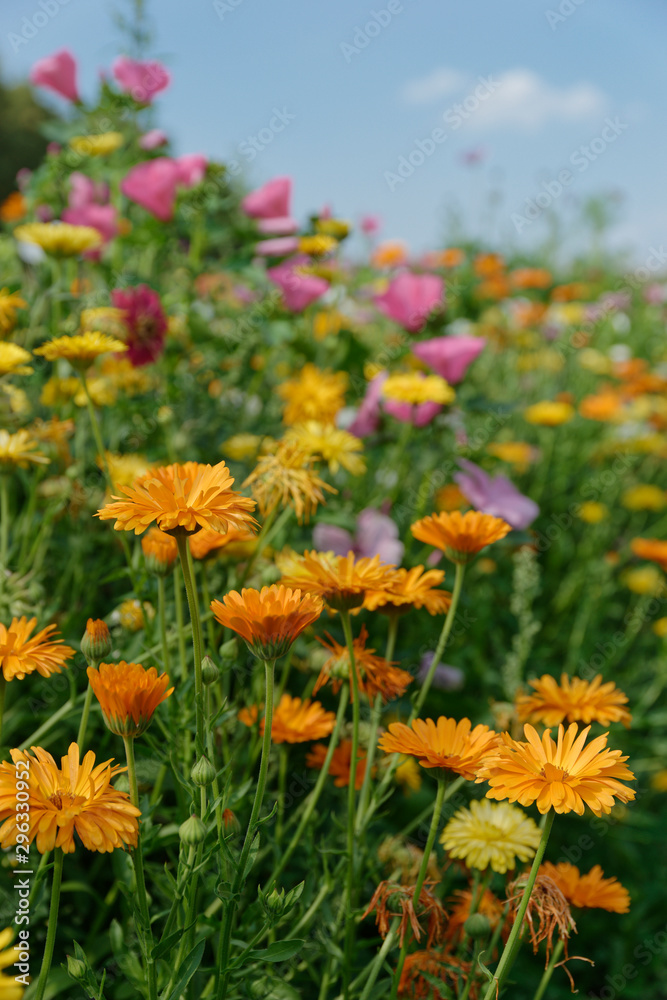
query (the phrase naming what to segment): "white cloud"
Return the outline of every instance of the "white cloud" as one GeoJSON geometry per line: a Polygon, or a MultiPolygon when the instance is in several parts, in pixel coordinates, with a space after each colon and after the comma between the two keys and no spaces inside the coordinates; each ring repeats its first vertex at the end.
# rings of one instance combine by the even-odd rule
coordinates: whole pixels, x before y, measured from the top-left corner
{"type": "Polygon", "coordinates": [[[471,126],[484,129],[514,127],[530,130],[535,130],[550,121],[577,121],[602,112],[606,105],[606,96],[595,86],[584,81],[562,88],[552,86],[533,71],[523,68],[516,68],[494,77],[495,88],[492,94],[470,115],[469,122],[471,126]]]}
{"type": "Polygon", "coordinates": [[[461,90],[466,81],[466,77],[457,70],[447,67],[439,67],[427,75],[407,82],[401,89],[400,96],[403,103],[417,105],[430,103],[440,98],[461,90]]]}

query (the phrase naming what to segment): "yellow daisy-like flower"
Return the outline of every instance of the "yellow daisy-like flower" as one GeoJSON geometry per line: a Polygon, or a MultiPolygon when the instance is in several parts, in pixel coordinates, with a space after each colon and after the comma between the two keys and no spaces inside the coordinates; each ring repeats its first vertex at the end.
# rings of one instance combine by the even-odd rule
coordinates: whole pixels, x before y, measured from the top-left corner
{"type": "Polygon", "coordinates": [[[345,394],[349,381],[347,373],[340,371],[321,370],[309,362],[297,373],[295,377],[284,382],[277,389],[278,395],[287,403],[283,416],[283,422],[289,426],[315,420],[325,424],[334,422],[337,413],[345,404],[345,394]]]}
{"type": "Polygon", "coordinates": [[[587,501],[581,504],[578,513],[578,517],[586,523],[591,524],[596,524],[606,519],[609,515],[609,510],[607,506],[601,502],[591,501],[587,501]]]}
{"type": "Polygon", "coordinates": [[[351,224],[345,220],[330,218],[324,219],[322,218],[315,221],[315,228],[318,233],[325,234],[334,237],[338,240],[342,240],[349,235],[351,228],[351,224]]]}
{"type": "Polygon", "coordinates": [[[100,663],[98,668],[88,667],[87,674],[92,689],[101,707],[106,725],[115,735],[134,738],[142,734],[149,726],[157,706],[173,693],[174,687],[168,688],[170,678],[166,673],[159,676],[155,667],[147,669],[140,664],[122,661],[115,663],[100,663]]]}
{"type": "Polygon", "coordinates": [[[490,866],[493,871],[503,874],[515,868],[517,860],[525,862],[533,857],[540,841],[541,833],[536,823],[519,808],[506,802],[493,803],[487,799],[471,802],[470,807],[459,810],[444,828],[440,841],[451,857],[464,860],[469,867],[484,871],[490,866]]]}
{"type": "MultiPolygon", "coordinates": [[[[105,456],[111,479],[115,486],[130,486],[138,479],[148,473],[150,465],[145,456],[138,454],[128,454],[124,455],[105,451],[105,456]]],[[[98,456],[97,465],[102,468],[101,461],[98,456]]]]}
{"type": "Polygon", "coordinates": [[[389,375],[382,386],[383,397],[396,401],[416,405],[425,403],[448,404],[454,401],[456,394],[454,389],[448,384],[444,378],[434,374],[428,375],[418,372],[389,375]]]}
{"type": "Polygon", "coordinates": [[[547,674],[528,683],[535,689],[531,694],[519,693],[515,699],[519,722],[541,722],[551,727],[567,720],[571,723],[580,721],[587,724],[595,720],[605,726],[618,721],[629,727],[631,716],[626,707],[629,698],[611,682],[602,683],[602,675],[598,675],[590,682],[562,673],[559,685],[555,678],[547,674]]]}
{"type": "Polygon", "coordinates": [[[338,240],[331,235],[321,233],[316,235],[300,237],[299,242],[299,251],[308,255],[318,257],[324,256],[334,251],[338,246],[338,240]]]}
{"type": "Polygon", "coordinates": [[[34,370],[25,364],[31,359],[31,354],[20,346],[13,343],[5,342],[0,342],[0,376],[10,374],[31,374],[34,370]]]}
{"type": "Polygon", "coordinates": [[[267,439],[260,436],[248,433],[239,433],[226,440],[220,447],[220,450],[224,456],[235,461],[243,461],[256,458],[263,443],[266,443],[267,439]]]}
{"type": "Polygon", "coordinates": [[[547,401],[539,402],[527,408],[523,414],[525,420],[532,424],[551,427],[555,427],[570,421],[574,416],[576,412],[571,404],[559,401],[547,401]]]}
{"type": "Polygon", "coordinates": [[[122,339],[127,334],[127,328],[124,320],[125,310],[109,306],[84,309],[81,313],[80,322],[81,332],[93,332],[98,331],[122,339]]]}
{"type": "Polygon", "coordinates": [[[95,753],[88,751],[81,762],[79,746],[73,741],[59,768],[52,755],[40,747],[31,747],[33,754],[16,749],[11,750],[12,763],[0,762],[0,820],[5,820],[0,830],[0,847],[7,849],[16,845],[18,832],[17,825],[29,827],[26,833],[30,844],[35,841],[38,853],[44,854],[59,846],[65,854],[75,851],[75,831],[86,850],[108,852],[117,848],[136,847],[138,838],[138,818],[142,813],[131,804],[128,794],[114,789],[110,780],[127,769],[122,766],[111,766],[111,760],[95,766],[95,753]],[[21,779],[27,786],[29,809],[23,822],[16,810],[17,775],[26,775],[21,779]]]}
{"type": "MultiPolygon", "coordinates": [[[[117,610],[118,620],[123,628],[130,632],[137,632],[144,627],[146,614],[153,608],[146,601],[143,606],[139,600],[131,598],[121,602],[117,610]]],[[[149,613],[148,617],[153,617],[149,613]]]]}
{"type": "Polygon", "coordinates": [[[54,637],[59,634],[53,623],[31,636],[37,622],[36,618],[28,619],[23,615],[20,619],[14,618],[8,627],[0,622],[0,669],[6,681],[21,680],[27,675],[36,672],[45,678],[54,673],[60,673],[67,660],[77,652],[54,637]]]}
{"type": "Polygon", "coordinates": [[[24,416],[32,411],[30,401],[26,393],[21,389],[10,383],[0,384],[0,391],[6,398],[7,404],[11,413],[20,417],[24,416]]]}
{"type": "Polygon", "coordinates": [[[422,565],[408,569],[397,569],[390,586],[383,590],[367,592],[363,606],[368,610],[377,610],[389,614],[399,614],[407,612],[413,607],[419,609],[425,607],[431,615],[442,614],[447,611],[451,603],[452,596],[450,592],[440,589],[438,585],[443,581],[445,574],[442,570],[425,570],[422,565]]]}
{"type": "Polygon", "coordinates": [[[300,556],[294,555],[290,558],[278,557],[276,562],[283,575],[281,583],[288,587],[319,595],[329,607],[335,610],[348,610],[362,606],[367,590],[379,590],[391,585],[396,567],[381,563],[379,557],[357,559],[351,550],[346,556],[336,556],[331,552],[323,553],[312,550],[300,556]]]}
{"type": "MultiPolygon", "coordinates": [[[[19,951],[12,948],[15,932],[11,927],[0,931],[0,970],[10,967],[19,961],[19,951]]],[[[24,989],[14,976],[9,977],[0,971],[0,1000],[21,1000],[24,994],[24,989]]]]}
{"type": "Polygon", "coordinates": [[[102,133],[102,134],[72,137],[69,142],[70,147],[76,152],[83,156],[103,156],[111,154],[122,146],[124,142],[124,138],[121,132],[114,131],[102,133]]]}
{"type": "Polygon", "coordinates": [[[529,466],[536,459],[538,454],[537,449],[525,442],[519,441],[506,441],[504,442],[496,442],[490,443],[487,447],[488,452],[503,461],[516,467],[517,471],[525,471],[529,466]]]}
{"type": "Polygon", "coordinates": [[[27,302],[17,293],[10,293],[6,286],[0,289],[0,335],[5,336],[12,331],[16,323],[16,310],[20,308],[27,308],[27,302]]]}
{"type": "Polygon", "coordinates": [[[14,231],[14,237],[20,241],[37,244],[48,254],[59,257],[76,256],[90,249],[98,247],[102,241],[101,233],[96,229],[86,226],[78,226],[58,222],[44,223],[34,222],[19,226],[14,231]]]}
{"type": "Polygon", "coordinates": [[[48,464],[50,459],[36,449],[38,444],[24,428],[11,435],[6,429],[0,429],[0,470],[17,467],[28,468],[30,463],[39,464],[48,464]]]}
{"type": "Polygon", "coordinates": [[[357,453],[363,450],[363,442],[357,437],[331,424],[322,424],[316,421],[309,421],[303,424],[296,425],[287,432],[284,439],[286,444],[292,444],[309,457],[320,458],[327,463],[331,472],[335,474],[341,466],[353,475],[362,475],[366,469],[365,459],[357,453]]]}
{"type": "Polygon", "coordinates": [[[120,353],[127,350],[127,346],[121,341],[115,338],[97,331],[89,331],[82,334],[58,337],[46,342],[34,350],[35,354],[43,356],[49,361],[64,359],[68,361],[77,369],[85,369],[98,357],[107,353],[120,353]]]}
{"type": "Polygon", "coordinates": [[[243,483],[243,487],[250,487],[252,495],[257,502],[261,513],[265,517],[279,505],[283,507],[292,506],[300,523],[303,519],[308,520],[319,504],[326,503],[324,491],[336,494],[337,490],[322,480],[311,468],[313,461],[301,448],[287,442],[281,442],[275,453],[262,457],[253,471],[243,483]]]}
{"type": "Polygon", "coordinates": [[[657,486],[650,484],[640,484],[629,488],[622,493],[620,500],[622,506],[631,511],[652,511],[657,512],[662,510],[667,503],[667,497],[664,490],[657,486]]]}
{"type": "Polygon", "coordinates": [[[619,750],[606,749],[608,733],[597,737],[586,746],[590,726],[579,732],[575,722],[566,729],[559,725],[557,743],[552,739],[550,729],[545,730],[541,740],[533,727],[526,723],[524,731],[527,742],[515,741],[506,732],[501,735],[501,741],[487,757],[477,774],[478,781],[487,780],[491,786],[486,798],[520,803],[525,806],[535,803],[543,815],[553,808],[557,814],[573,812],[583,816],[586,804],[597,817],[609,813],[616,800],[626,803],[634,799],[636,793],[621,782],[634,780],[634,775],[626,766],[627,757],[619,750]]]}
{"type": "Polygon", "coordinates": [[[648,565],[641,567],[630,569],[621,574],[620,579],[621,583],[633,592],[642,595],[662,595],[665,590],[665,580],[661,572],[656,566],[648,565]]]}

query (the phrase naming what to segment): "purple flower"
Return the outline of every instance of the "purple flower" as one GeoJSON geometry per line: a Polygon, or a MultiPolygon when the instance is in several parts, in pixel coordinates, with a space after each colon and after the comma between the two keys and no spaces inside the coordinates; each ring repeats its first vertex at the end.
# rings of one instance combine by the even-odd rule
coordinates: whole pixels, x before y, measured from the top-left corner
{"type": "MultiPolygon", "coordinates": [[[[464,675],[461,670],[453,666],[445,664],[439,664],[435,670],[432,685],[435,688],[447,691],[458,690],[462,688],[464,683],[464,675]]],[[[425,681],[432,663],[433,662],[434,652],[430,651],[421,656],[419,671],[418,670],[417,679],[422,685],[425,681]]]]}
{"type": "Polygon", "coordinates": [[[391,518],[372,508],[365,508],[357,517],[355,536],[339,526],[322,523],[316,525],[313,532],[313,544],[318,551],[331,551],[338,555],[346,555],[351,549],[357,556],[371,558],[378,555],[383,563],[399,565],[403,556],[404,546],[398,537],[398,528],[391,518]]]}
{"type": "Polygon", "coordinates": [[[491,477],[481,468],[468,460],[460,458],[459,463],[464,471],[453,476],[473,507],[482,512],[500,517],[517,530],[525,530],[539,514],[539,507],[534,501],[520,493],[511,481],[502,475],[491,477]]]}

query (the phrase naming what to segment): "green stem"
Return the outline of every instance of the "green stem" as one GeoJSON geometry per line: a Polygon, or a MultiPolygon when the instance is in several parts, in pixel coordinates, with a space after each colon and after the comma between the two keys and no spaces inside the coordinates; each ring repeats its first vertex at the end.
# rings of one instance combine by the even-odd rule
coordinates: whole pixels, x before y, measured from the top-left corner
{"type": "Polygon", "coordinates": [[[174,590],[175,612],[177,628],[180,670],[181,681],[185,684],[188,675],[184,628],[183,606],[182,602],[181,581],[178,573],[175,569],[174,574],[174,590]]]}
{"type": "Polygon", "coordinates": [[[253,806],[231,892],[231,898],[227,906],[221,928],[218,973],[218,988],[216,994],[217,1000],[224,1000],[230,971],[229,962],[230,944],[238,898],[245,882],[246,869],[260,815],[261,807],[267,780],[271,746],[271,737],[273,714],[274,684],[274,675],[275,661],[264,661],[265,671],[265,708],[261,763],[253,806]]]}
{"type": "MultiPolygon", "coordinates": [[[[438,776],[438,784],[431,823],[413,895],[413,905],[416,912],[417,910],[421,893],[428,869],[429,860],[436,837],[445,796],[446,786],[444,777],[438,776]]],[[[407,952],[408,941],[406,934],[400,951],[399,958],[392,985],[390,1000],[396,1000],[398,993],[398,988],[407,952]]]]}
{"type": "Polygon", "coordinates": [[[556,965],[562,953],[565,942],[565,938],[560,938],[555,947],[550,960],[544,972],[537,989],[532,1000],[542,1000],[556,965]]]}
{"type": "Polygon", "coordinates": [[[279,749],[278,802],[278,807],[275,838],[276,847],[279,852],[279,847],[283,831],[285,789],[288,760],[287,748],[283,745],[279,749]]]}
{"type": "Polygon", "coordinates": [[[196,751],[198,755],[204,754],[206,746],[202,670],[201,662],[203,645],[198,602],[187,536],[183,534],[176,536],[181,566],[191,619],[194,653],[195,691],[196,739],[196,751]]]}
{"type": "Polygon", "coordinates": [[[157,578],[158,602],[158,612],[163,666],[163,670],[168,674],[170,670],[170,661],[169,648],[167,638],[166,613],[165,586],[165,579],[160,574],[157,578]]]}
{"type": "MultiPolygon", "coordinates": [[[[77,744],[80,750],[83,748],[85,740],[90,711],[92,703],[93,693],[89,680],[85,696],[80,723],[77,736],[77,744]]],[[[97,663],[92,663],[91,666],[97,667],[97,663]]]]}
{"type": "Polygon", "coordinates": [[[411,720],[418,717],[431,686],[436,669],[439,665],[455,620],[456,612],[461,594],[465,570],[465,564],[457,563],[451,604],[448,610],[440,637],[428,672],[414,706],[411,716],[411,720]]]}
{"type": "MultiPolygon", "coordinates": [[[[201,576],[202,594],[205,608],[209,609],[211,605],[211,599],[208,581],[207,564],[206,560],[202,560],[200,564],[201,566],[201,576]]],[[[210,652],[213,653],[215,649],[215,626],[213,618],[209,617],[207,620],[207,636],[210,652]]]]}
{"type": "Polygon", "coordinates": [[[359,1000],[368,1000],[373,987],[386,957],[397,937],[400,920],[395,918],[386,937],[380,950],[372,963],[352,985],[353,989],[360,981],[365,981],[364,989],[359,1000]]]}
{"type": "Polygon", "coordinates": [[[517,953],[520,941],[520,935],[529,900],[546,848],[553,823],[555,814],[553,810],[549,810],[546,816],[541,839],[530,872],[528,880],[512,928],[493,978],[483,1000],[495,1000],[500,994],[503,983],[509,972],[517,953]]]}
{"type": "Polygon", "coordinates": [[[348,651],[353,718],[350,765],[350,778],[348,786],[347,835],[347,876],[345,902],[345,958],[343,972],[343,997],[347,1000],[349,993],[349,980],[353,955],[354,937],[355,858],[355,802],[360,713],[360,695],[349,610],[342,610],[340,614],[348,651]]]}
{"type": "Polygon", "coordinates": [[[44,953],[35,995],[35,1000],[42,1000],[46,987],[53,955],[58,919],[60,893],[64,855],[62,849],[56,848],[54,858],[53,877],[50,906],[47,928],[47,935],[44,953]]]}
{"type": "MultiPolygon", "coordinates": [[[[149,1000],[157,1000],[157,980],[155,962],[153,956],[153,940],[143,864],[141,836],[139,831],[136,848],[130,851],[135,872],[137,898],[146,936],[146,952],[145,956],[147,975],[148,994],[149,1000]]],[[[128,770],[128,778],[132,805],[139,810],[139,800],[133,737],[123,737],[128,770]]]]}

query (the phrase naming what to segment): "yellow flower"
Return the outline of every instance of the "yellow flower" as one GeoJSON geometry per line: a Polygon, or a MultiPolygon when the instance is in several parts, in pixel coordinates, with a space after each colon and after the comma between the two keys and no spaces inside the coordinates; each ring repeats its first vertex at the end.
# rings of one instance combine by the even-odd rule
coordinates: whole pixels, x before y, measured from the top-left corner
{"type": "MultiPolygon", "coordinates": [[[[115,486],[129,486],[137,479],[147,473],[150,466],[144,455],[134,454],[123,455],[105,451],[105,456],[111,479],[115,486]]],[[[97,461],[98,467],[103,468],[99,457],[97,461]]]]}
{"type": "Polygon", "coordinates": [[[43,356],[49,361],[65,359],[78,369],[85,369],[100,355],[113,352],[117,353],[126,351],[127,347],[123,342],[105,334],[95,331],[90,331],[85,333],[72,336],[61,336],[46,342],[34,350],[35,354],[43,356]]]}
{"type": "Polygon", "coordinates": [[[346,318],[336,311],[329,310],[325,311],[323,310],[316,313],[313,318],[313,334],[316,340],[320,341],[325,339],[329,335],[334,335],[338,334],[342,326],[346,322],[346,318]]]}
{"type": "Polygon", "coordinates": [[[31,409],[30,402],[26,393],[21,389],[9,383],[6,383],[0,386],[0,391],[6,396],[10,412],[18,416],[23,416],[29,413],[31,409]]]}
{"type": "Polygon", "coordinates": [[[0,289],[0,335],[4,336],[11,332],[15,325],[16,321],[16,310],[19,308],[27,308],[27,302],[17,293],[10,293],[8,288],[4,287],[0,289]]]}
{"type": "Polygon", "coordinates": [[[652,627],[653,632],[660,638],[664,638],[667,634],[667,617],[662,617],[655,621],[652,627]]]}
{"type": "MultiPolygon", "coordinates": [[[[19,961],[18,952],[11,946],[14,939],[14,930],[10,927],[0,931],[0,969],[4,969],[12,966],[19,961]]],[[[24,989],[16,980],[14,976],[7,976],[0,971],[0,1000],[21,1000],[24,994],[24,989]]]]}
{"type": "Polygon", "coordinates": [[[651,778],[651,786],[654,790],[662,792],[667,792],[667,769],[656,772],[651,778]]]}
{"type": "Polygon", "coordinates": [[[315,227],[318,233],[328,235],[333,237],[337,240],[341,240],[348,236],[351,228],[350,222],[344,220],[328,218],[330,219],[318,219],[315,223],[315,227]]]}
{"type": "Polygon", "coordinates": [[[609,515],[608,507],[604,503],[592,501],[582,503],[578,513],[580,519],[589,524],[596,524],[606,519],[609,515]]]}
{"type": "Polygon", "coordinates": [[[440,841],[451,857],[464,860],[469,867],[484,871],[490,866],[493,871],[503,874],[515,868],[517,859],[524,863],[533,857],[540,841],[541,833],[536,823],[519,808],[506,802],[493,803],[487,799],[471,801],[470,807],[459,810],[444,828],[440,841]]]}
{"type": "Polygon", "coordinates": [[[642,595],[651,595],[655,596],[661,594],[665,589],[664,579],[658,567],[653,565],[649,565],[627,570],[620,578],[622,583],[630,590],[634,593],[642,595]]]}
{"type": "Polygon", "coordinates": [[[412,791],[419,791],[422,783],[422,778],[420,769],[418,764],[413,757],[405,757],[396,769],[394,777],[397,783],[403,786],[405,795],[412,791]]]}
{"type": "Polygon", "coordinates": [[[661,511],[665,506],[667,502],[665,491],[654,485],[648,484],[639,484],[625,490],[621,496],[621,504],[627,509],[633,511],[661,511]]]}
{"type": "Polygon", "coordinates": [[[126,335],[127,329],[124,319],[125,310],[108,306],[84,309],[81,313],[80,322],[81,332],[92,332],[99,331],[122,339],[126,335]]]}
{"type": "Polygon", "coordinates": [[[17,227],[14,231],[14,237],[20,241],[37,244],[47,253],[59,257],[75,256],[100,245],[102,238],[98,230],[87,226],[77,226],[58,222],[44,223],[34,222],[17,227]]]}
{"type": "Polygon", "coordinates": [[[0,376],[10,374],[31,374],[34,370],[25,364],[31,359],[30,353],[18,345],[7,342],[0,342],[0,376]]]}
{"type": "Polygon", "coordinates": [[[37,443],[24,428],[11,435],[6,429],[0,429],[0,469],[15,467],[28,468],[30,463],[41,464],[49,464],[49,459],[40,452],[36,451],[37,443]]]}
{"type": "Polygon", "coordinates": [[[44,406],[51,408],[61,406],[72,401],[77,394],[81,389],[81,384],[79,379],[74,376],[63,378],[52,376],[44,385],[40,394],[40,403],[44,406]]]}
{"type": "Polygon", "coordinates": [[[136,632],[142,629],[145,623],[145,617],[152,618],[154,614],[154,609],[148,602],[144,602],[143,608],[138,599],[127,599],[120,604],[117,611],[118,619],[122,627],[131,632],[136,632]]]}
{"type": "Polygon", "coordinates": [[[220,451],[227,457],[235,461],[244,461],[248,459],[254,459],[259,452],[262,442],[266,440],[260,436],[248,433],[239,433],[226,440],[220,447],[220,451]]]}
{"type": "Polygon", "coordinates": [[[319,504],[325,504],[324,492],[337,493],[336,489],[324,482],[311,468],[313,459],[308,457],[299,447],[282,442],[275,453],[260,458],[256,467],[243,483],[243,487],[250,486],[252,495],[259,507],[261,513],[265,517],[279,505],[283,507],[292,506],[300,523],[304,517],[307,522],[319,504]]]}
{"type": "Polygon", "coordinates": [[[389,399],[410,404],[417,405],[428,402],[440,404],[447,404],[452,402],[456,395],[454,390],[444,379],[437,375],[428,375],[418,372],[392,375],[386,379],[382,387],[383,396],[389,399]]]}
{"type": "Polygon", "coordinates": [[[515,466],[518,471],[525,471],[536,458],[538,453],[536,449],[528,443],[520,441],[493,442],[487,446],[487,451],[491,454],[503,461],[515,466]]]}
{"type": "Polygon", "coordinates": [[[70,139],[69,144],[72,149],[81,155],[95,156],[103,156],[111,154],[123,145],[124,141],[123,135],[120,132],[112,131],[96,135],[76,136],[70,139]]]}
{"type": "Polygon", "coordinates": [[[278,395],[287,402],[283,416],[283,422],[288,425],[303,423],[309,420],[316,420],[322,423],[333,423],[338,412],[345,404],[345,394],[348,384],[348,376],[346,372],[340,371],[321,370],[308,362],[295,376],[278,387],[278,395]]]}
{"type": "Polygon", "coordinates": [[[338,245],[338,241],[332,236],[324,234],[301,237],[299,240],[299,252],[318,257],[325,255],[334,251],[338,245]]]}
{"type": "Polygon", "coordinates": [[[524,411],[524,418],[530,423],[543,426],[555,427],[565,423],[571,420],[575,414],[575,411],[571,404],[564,402],[544,400],[529,407],[524,411]]]}
{"type": "Polygon", "coordinates": [[[291,444],[308,456],[322,459],[328,463],[330,472],[335,474],[341,466],[353,475],[362,475],[366,469],[365,459],[357,453],[363,449],[363,442],[353,435],[330,424],[321,424],[315,420],[293,426],[285,435],[285,444],[291,444]]]}

